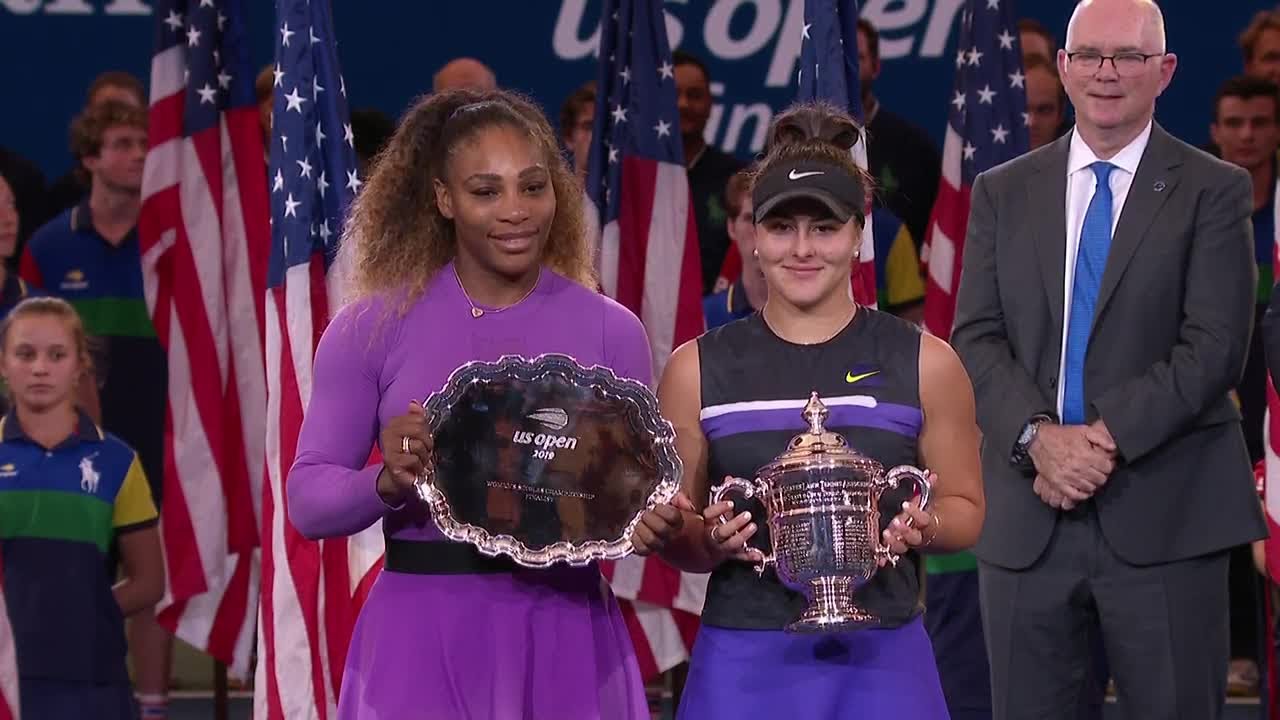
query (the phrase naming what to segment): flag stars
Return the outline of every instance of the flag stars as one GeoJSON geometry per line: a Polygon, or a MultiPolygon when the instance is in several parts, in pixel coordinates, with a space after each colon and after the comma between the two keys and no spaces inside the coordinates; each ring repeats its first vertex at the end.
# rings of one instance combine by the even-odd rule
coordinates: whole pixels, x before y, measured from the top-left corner
{"type": "Polygon", "coordinates": [[[188,29],[186,34],[189,47],[196,47],[198,44],[201,36],[201,32],[193,26],[188,29]]]}
{"type": "Polygon", "coordinates": [[[320,38],[315,35],[313,31],[313,28],[309,27],[308,30],[309,40],[311,44],[313,44],[320,41],[320,38]]]}
{"type": "Polygon", "coordinates": [[[310,179],[313,168],[305,157],[301,160],[295,161],[299,166],[299,176],[310,179]]]}
{"type": "Polygon", "coordinates": [[[295,201],[291,193],[289,193],[286,198],[284,216],[287,217],[297,217],[297,213],[296,211],[298,206],[303,204],[299,201],[295,201]]]}
{"type": "Polygon", "coordinates": [[[987,0],[987,9],[999,10],[999,4],[1000,0],[987,0]]]}
{"type": "Polygon", "coordinates": [[[233,78],[223,70],[220,70],[217,76],[219,86],[223,89],[228,89],[233,78]]]}
{"type": "Polygon", "coordinates": [[[345,79],[340,76],[340,93],[345,99],[346,95],[345,84],[345,79]]]}
{"type": "Polygon", "coordinates": [[[282,190],[284,186],[284,180],[282,172],[278,167],[273,183],[272,189],[273,193],[282,190]]]}
{"type": "Polygon", "coordinates": [[[659,138],[668,136],[671,134],[670,129],[670,124],[660,119],[658,123],[654,128],[659,138]]]}
{"type": "Polygon", "coordinates": [[[622,71],[620,71],[619,75],[624,85],[629,83],[631,76],[630,72],[629,67],[624,67],[622,71]]]}
{"type": "Polygon", "coordinates": [[[994,142],[1001,144],[1006,143],[1006,139],[1009,133],[1007,129],[1004,128],[1003,124],[999,124],[997,127],[991,130],[994,142]]]}
{"type": "Polygon", "coordinates": [[[208,7],[213,8],[214,4],[213,0],[200,0],[199,7],[208,7]]]}
{"type": "Polygon", "coordinates": [[[282,25],[280,30],[282,41],[282,45],[285,47],[289,47],[290,38],[297,33],[289,30],[287,22],[282,25]]]}
{"type": "Polygon", "coordinates": [[[658,69],[658,72],[660,76],[660,79],[674,79],[674,67],[671,62],[665,61],[658,69]]]}
{"type": "Polygon", "coordinates": [[[282,87],[282,81],[285,74],[281,69],[278,63],[275,66],[273,73],[274,78],[273,83],[273,87],[282,87]]]}
{"type": "Polygon", "coordinates": [[[967,51],[962,50],[957,51],[956,64],[957,68],[962,67],[966,64],[968,57],[967,51]]]}
{"type": "Polygon", "coordinates": [[[320,224],[319,235],[324,243],[327,244],[330,237],[333,234],[329,227],[328,219],[326,219],[320,224]]]}
{"type": "Polygon", "coordinates": [[[976,151],[976,149],[970,142],[966,141],[963,147],[963,156],[965,160],[972,160],[976,151]]]}
{"type": "Polygon", "coordinates": [[[618,123],[627,121],[627,110],[619,104],[615,106],[614,110],[610,113],[614,122],[618,123]]]}
{"type": "Polygon", "coordinates": [[[209,83],[205,83],[202,87],[196,90],[197,93],[200,97],[200,104],[215,104],[217,92],[209,83]]]}
{"type": "Polygon", "coordinates": [[[223,31],[227,20],[227,18],[223,13],[219,12],[216,19],[217,25],[219,32],[223,31]]]}
{"type": "Polygon", "coordinates": [[[1007,29],[1004,29],[1001,34],[997,37],[1000,43],[1001,48],[1011,50],[1013,47],[1014,36],[1009,33],[1007,29]]]}
{"type": "Polygon", "coordinates": [[[282,148],[287,155],[288,151],[287,146],[288,136],[281,133],[280,140],[281,138],[282,148]]]}
{"type": "Polygon", "coordinates": [[[318,78],[313,81],[313,99],[318,98],[318,95],[326,89],[318,83],[318,78]]]}
{"type": "Polygon", "coordinates": [[[356,170],[345,171],[347,176],[346,188],[354,192],[358,191],[358,189],[363,183],[358,179],[356,170]]]}
{"type": "Polygon", "coordinates": [[[316,127],[316,133],[317,145],[323,142],[323,141],[327,136],[323,133],[322,128],[322,123],[318,121],[316,127]]]}
{"type": "Polygon", "coordinates": [[[989,85],[985,85],[983,89],[977,91],[979,96],[979,104],[993,104],[993,97],[997,94],[995,91],[991,90],[989,85]]]}
{"type": "Polygon", "coordinates": [[[1009,74],[1010,84],[1010,88],[1025,88],[1025,76],[1021,69],[1017,69],[1015,73],[1009,74]]]}
{"type": "Polygon", "coordinates": [[[963,92],[957,90],[951,102],[955,107],[956,109],[961,111],[964,109],[966,102],[966,98],[963,92]]]}
{"type": "Polygon", "coordinates": [[[324,198],[326,190],[330,186],[326,179],[326,172],[322,171],[317,181],[317,189],[321,197],[324,198]]]}
{"type": "Polygon", "coordinates": [[[1029,127],[1029,112],[1022,112],[1021,114],[1022,120],[1024,127],[1029,127]]]}
{"type": "Polygon", "coordinates": [[[343,126],[344,130],[344,140],[350,147],[354,147],[354,137],[351,125],[345,122],[343,126]]]}
{"type": "Polygon", "coordinates": [[[171,28],[175,33],[180,31],[184,24],[183,16],[175,11],[171,11],[163,22],[171,28]]]}
{"type": "Polygon", "coordinates": [[[968,53],[968,64],[972,66],[978,66],[984,53],[980,52],[975,45],[968,53]]]}
{"type": "Polygon", "coordinates": [[[802,28],[802,40],[810,39],[809,31],[812,26],[812,23],[805,23],[802,28]]]}
{"type": "Polygon", "coordinates": [[[302,113],[302,103],[306,101],[306,99],[299,95],[296,86],[290,93],[283,96],[286,100],[287,104],[286,112],[292,110],[302,113]]]}

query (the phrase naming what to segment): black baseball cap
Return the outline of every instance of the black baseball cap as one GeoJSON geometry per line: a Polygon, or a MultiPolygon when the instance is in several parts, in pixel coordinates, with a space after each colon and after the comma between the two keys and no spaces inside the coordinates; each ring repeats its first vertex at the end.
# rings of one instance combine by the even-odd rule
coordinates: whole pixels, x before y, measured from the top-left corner
{"type": "Polygon", "coordinates": [[[866,199],[864,182],[839,165],[814,160],[799,159],[779,163],[758,178],[754,185],[752,195],[755,223],[760,222],[783,203],[800,198],[815,200],[825,206],[839,222],[844,223],[853,217],[863,219],[866,199]]]}

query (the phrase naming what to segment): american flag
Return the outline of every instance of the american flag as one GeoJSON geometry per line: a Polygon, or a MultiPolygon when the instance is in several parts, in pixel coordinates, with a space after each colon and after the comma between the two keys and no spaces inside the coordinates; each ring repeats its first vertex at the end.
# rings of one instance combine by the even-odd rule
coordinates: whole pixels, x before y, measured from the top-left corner
{"type": "Polygon", "coordinates": [[[255,693],[255,718],[332,718],[351,632],[360,605],[380,567],[383,550],[380,522],[357,536],[315,542],[304,539],[288,521],[285,480],[294,459],[298,434],[311,393],[313,351],[339,299],[334,281],[339,274],[333,266],[348,207],[360,187],[344,81],[341,74],[330,7],[327,0],[278,0],[276,5],[274,95],[269,178],[272,228],[265,300],[268,393],[266,441],[267,481],[263,499],[263,544],[261,613],[255,693]]]}
{"type": "MultiPolygon", "coordinates": [[[[699,249],[680,135],[672,57],[667,41],[661,3],[644,0],[605,0],[601,18],[598,88],[587,189],[601,219],[600,276],[604,291],[636,314],[645,325],[652,349],[655,377],[659,377],[673,349],[703,332],[699,249]]],[[[620,600],[645,678],[680,664],[688,656],[705,592],[706,576],[681,573],[659,559],[631,556],[603,568],[620,600]]]]}
{"type": "Polygon", "coordinates": [[[160,525],[166,555],[167,593],[158,610],[158,621],[181,638],[227,664],[234,676],[247,677],[254,636],[258,578],[258,500],[261,490],[266,388],[261,339],[262,295],[268,225],[263,149],[255,102],[243,0],[162,0],[155,4],[155,48],[150,74],[149,143],[143,182],[139,237],[147,302],[156,332],[167,353],[169,374],[164,469],[164,497],[160,525]]]}
{"type": "Polygon", "coordinates": [[[943,149],[942,176],[923,255],[927,266],[925,313],[926,330],[943,339],[949,339],[954,318],[955,303],[969,213],[971,187],[977,174],[1025,153],[1029,147],[1025,82],[1013,0],[967,0],[961,15],[961,28],[955,61],[956,73],[943,149]]]}
{"type": "MultiPolygon", "coordinates": [[[[865,120],[861,100],[857,47],[857,23],[859,12],[856,0],[804,0],[804,10],[797,101],[824,100],[848,112],[861,124],[865,120]]],[[[874,238],[870,212],[866,213],[858,264],[851,273],[855,301],[865,306],[875,307],[877,299],[874,254],[874,238]]],[[[852,149],[854,162],[864,170],[868,167],[866,135],[852,149]]]]}

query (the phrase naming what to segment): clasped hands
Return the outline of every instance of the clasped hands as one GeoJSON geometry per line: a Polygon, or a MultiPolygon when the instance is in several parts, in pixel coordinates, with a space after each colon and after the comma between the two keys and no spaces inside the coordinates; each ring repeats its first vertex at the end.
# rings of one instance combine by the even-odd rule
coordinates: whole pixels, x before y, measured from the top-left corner
{"type": "Polygon", "coordinates": [[[1063,510],[1069,510],[1091,497],[1106,483],[1115,467],[1117,447],[1104,422],[1100,419],[1089,425],[1062,425],[1047,423],[1040,426],[1029,451],[1037,473],[1032,489],[1050,507],[1063,510]]]}

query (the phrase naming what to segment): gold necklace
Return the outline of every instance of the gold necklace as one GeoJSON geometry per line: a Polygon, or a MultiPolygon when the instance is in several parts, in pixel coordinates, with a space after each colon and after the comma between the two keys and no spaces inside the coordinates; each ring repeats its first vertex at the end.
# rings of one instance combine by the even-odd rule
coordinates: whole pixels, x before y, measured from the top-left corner
{"type": "MultiPolygon", "coordinates": [[[[759,313],[761,318],[769,330],[777,337],[787,342],[795,345],[810,346],[821,345],[833,339],[845,330],[858,312],[859,306],[855,304],[847,318],[838,326],[836,330],[827,336],[817,341],[804,343],[790,341],[770,323],[763,308],[759,313]]],[[[768,304],[766,301],[766,309],[768,304]]]]}
{"type": "Polygon", "coordinates": [[[472,300],[470,296],[457,273],[455,265],[455,278],[460,289],[469,306],[472,317],[477,319],[487,314],[496,314],[522,303],[536,290],[540,283],[541,277],[541,269],[539,269],[539,274],[533,286],[520,298],[511,304],[500,308],[487,310],[477,306],[472,300]]]}

